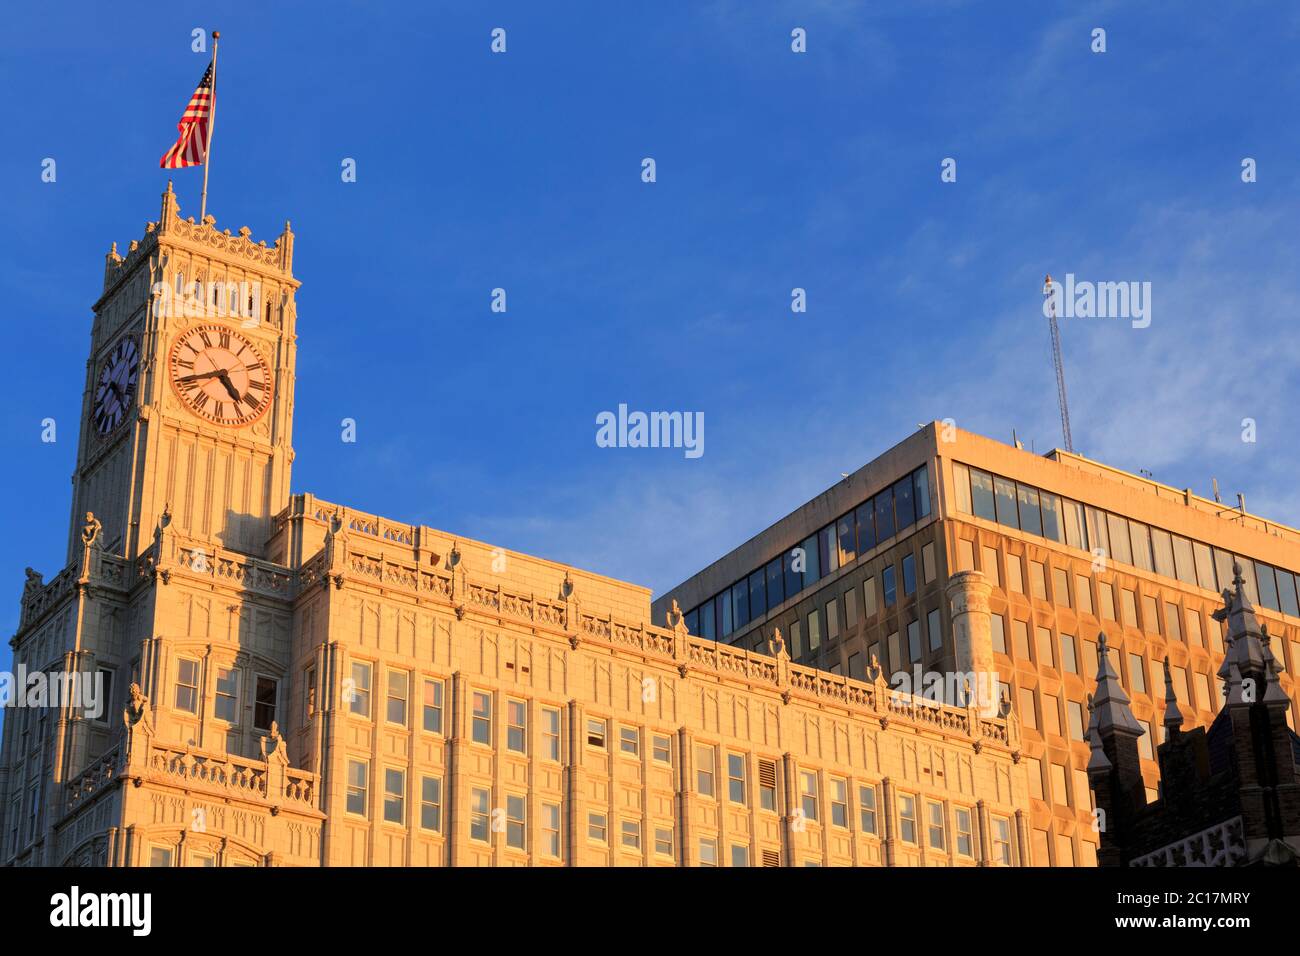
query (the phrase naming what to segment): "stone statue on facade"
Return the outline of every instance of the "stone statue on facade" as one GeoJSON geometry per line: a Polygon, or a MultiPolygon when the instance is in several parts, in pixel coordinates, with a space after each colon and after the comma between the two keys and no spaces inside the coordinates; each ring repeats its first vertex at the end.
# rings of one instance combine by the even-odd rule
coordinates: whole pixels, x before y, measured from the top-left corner
{"type": "Polygon", "coordinates": [[[81,533],[81,537],[84,546],[89,547],[94,546],[99,539],[102,529],[102,523],[95,517],[93,513],[88,511],[85,515],[85,523],[81,533]]]}

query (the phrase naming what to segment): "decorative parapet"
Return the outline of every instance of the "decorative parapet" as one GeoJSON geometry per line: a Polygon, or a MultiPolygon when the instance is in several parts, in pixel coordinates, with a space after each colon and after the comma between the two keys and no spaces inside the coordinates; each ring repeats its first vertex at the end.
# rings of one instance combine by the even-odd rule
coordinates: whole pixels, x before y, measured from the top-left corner
{"type": "Polygon", "coordinates": [[[174,550],[174,561],[160,566],[169,571],[180,571],[228,584],[271,597],[290,598],[294,594],[295,575],[291,569],[271,562],[218,548],[210,548],[178,540],[174,550]]]}
{"type": "Polygon", "coordinates": [[[123,766],[121,743],[119,742],[94,762],[68,784],[66,791],[65,814],[70,815],[114,784],[123,766]]]}
{"type": "Polygon", "coordinates": [[[242,227],[233,235],[229,229],[218,231],[215,226],[215,218],[209,215],[204,223],[180,218],[180,206],[169,182],[163,194],[159,221],[146,223],[143,239],[132,241],[125,256],[120,255],[114,242],[106,257],[104,283],[105,292],[134,270],[135,266],[157,249],[160,237],[206,248],[216,253],[244,260],[251,268],[281,273],[292,283],[293,234],[289,222],[285,223],[284,230],[271,247],[264,241],[253,242],[249,227],[242,227]]]}
{"type": "Polygon", "coordinates": [[[288,805],[315,810],[316,776],[309,771],[285,768],[283,787],[272,786],[271,781],[276,778],[267,762],[155,743],[150,746],[145,775],[148,779],[161,783],[170,783],[232,799],[269,804],[273,806],[288,805]]]}
{"type": "Polygon", "coordinates": [[[1131,861],[1130,865],[1134,867],[1222,867],[1235,866],[1244,862],[1247,852],[1245,843],[1242,818],[1237,816],[1196,833],[1131,861]]]}

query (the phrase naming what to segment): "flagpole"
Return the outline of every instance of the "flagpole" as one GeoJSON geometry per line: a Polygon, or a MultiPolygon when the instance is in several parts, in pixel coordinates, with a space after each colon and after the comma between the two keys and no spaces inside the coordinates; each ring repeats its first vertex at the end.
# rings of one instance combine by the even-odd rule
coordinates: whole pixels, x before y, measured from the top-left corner
{"type": "Polygon", "coordinates": [[[214,30],[212,34],[213,41],[211,102],[209,114],[204,160],[204,170],[199,223],[204,225],[206,217],[206,206],[208,179],[210,164],[210,149],[215,126],[215,110],[217,83],[217,55],[220,32],[214,30]]]}

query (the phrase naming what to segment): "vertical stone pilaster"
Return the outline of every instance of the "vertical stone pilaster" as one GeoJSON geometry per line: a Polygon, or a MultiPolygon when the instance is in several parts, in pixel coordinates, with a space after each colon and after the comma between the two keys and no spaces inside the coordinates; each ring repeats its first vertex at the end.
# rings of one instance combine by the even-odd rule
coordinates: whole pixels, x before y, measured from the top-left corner
{"type": "Polygon", "coordinates": [[[950,607],[954,639],[954,656],[956,670],[960,673],[974,673],[978,682],[970,689],[977,694],[982,690],[996,694],[996,668],[992,649],[989,599],[992,589],[981,571],[960,571],[950,576],[945,591],[950,607]]]}

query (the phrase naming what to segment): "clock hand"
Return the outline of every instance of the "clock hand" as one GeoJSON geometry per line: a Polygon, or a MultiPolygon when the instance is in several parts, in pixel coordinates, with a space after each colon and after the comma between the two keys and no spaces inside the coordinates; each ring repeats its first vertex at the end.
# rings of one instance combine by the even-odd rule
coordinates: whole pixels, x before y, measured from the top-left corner
{"type": "Polygon", "coordinates": [[[241,401],[241,397],[239,393],[234,387],[227,373],[223,370],[220,374],[220,381],[237,404],[241,401]]]}
{"type": "Polygon", "coordinates": [[[207,372],[194,374],[182,377],[176,380],[179,383],[187,382],[197,380],[203,378],[210,378],[216,376],[222,376],[226,373],[220,370],[214,370],[207,372]]]}

